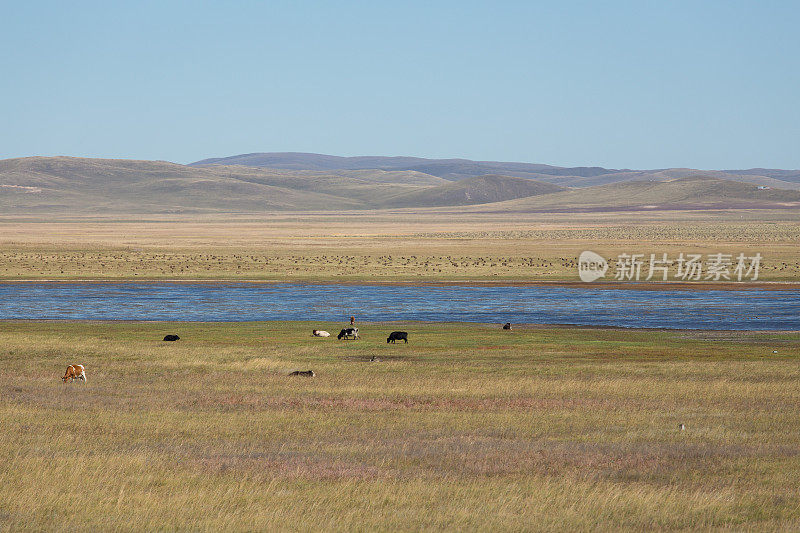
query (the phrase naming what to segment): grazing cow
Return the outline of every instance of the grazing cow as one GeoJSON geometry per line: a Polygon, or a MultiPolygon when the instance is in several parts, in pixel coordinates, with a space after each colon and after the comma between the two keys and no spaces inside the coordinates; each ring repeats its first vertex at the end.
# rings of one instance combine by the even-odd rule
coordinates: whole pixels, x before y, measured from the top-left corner
{"type": "Polygon", "coordinates": [[[163,341],[176,341],[180,339],[181,338],[177,335],[168,334],[170,335],[166,335],[163,339],[163,341]]]}
{"type": "Polygon", "coordinates": [[[300,376],[311,377],[315,377],[315,373],[311,370],[306,370],[308,371],[294,371],[289,374],[289,376],[300,376]]]}
{"type": "Polygon", "coordinates": [[[313,330],[312,332],[312,336],[317,337],[329,337],[330,333],[326,331],[320,330],[313,330]]]}
{"type": "Polygon", "coordinates": [[[355,340],[359,338],[358,328],[343,328],[340,332],[336,338],[340,340],[344,338],[345,339],[351,338],[355,340]]]}
{"type": "Polygon", "coordinates": [[[511,324],[512,323],[505,323],[502,328],[504,330],[510,330],[512,329],[511,324]]]}
{"type": "Polygon", "coordinates": [[[66,370],[65,374],[62,378],[62,380],[65,384],[68,381],[72,382],[77,379],[80,380],[84,383],[86,382],[85,370],[83,365],[77,364],[79,365],[69,365],[66,370]]]}
{"type": "Polygon", "coordinates": [[[408,344],[408,333],[401,331],[396,331],[391,333],[387,339],[387,343],[394,343],[398,340],[404,340],[408,344]]]}

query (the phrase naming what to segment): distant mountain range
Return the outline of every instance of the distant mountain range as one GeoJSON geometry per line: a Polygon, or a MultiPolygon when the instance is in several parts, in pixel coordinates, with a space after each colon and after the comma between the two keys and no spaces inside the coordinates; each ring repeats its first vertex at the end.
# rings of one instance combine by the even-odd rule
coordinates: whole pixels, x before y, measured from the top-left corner
{"type": "Polygon", "coordinates": [[[192,166],[230,165],[293,170],[309,170],[320,171],[374,169],[418,172],[450,180],[459,180],[471,177],[492,174],[541,180],[569,187],[583,187],[623,181],[663,181],[680,177],[702,176],[743,181],[780,188],[800,189],[800,170],[759,169],[739,170],[699,170],[680,168],[646,170],[610,169],[599,167],[561,167],[539,164],[513,162],[475,161],[463,159],[430,159],[410,157],[343,157],[319,154],[292,152],[274,153],[252,153],[220,158],[211,158],[189,164],[192,166]]]}
{"type": "Polygon", "coordinates": [[[722,171],[702,171],[687,169],[619,170],[590,167],[566,168],[533,164],[473,161],[457,159],[439,160],[404,157],[363,157],[347,158],[315,154],[275,153],[253,154],[206,160],[186,165],[160,161],[117,160],[64,157],[34,157],[0,160],[0,214],[29,214],[240,213],[418,208],[536,212],[605,211],[643,209],[800,208],[800,171],[759,169],[722,171]]]}

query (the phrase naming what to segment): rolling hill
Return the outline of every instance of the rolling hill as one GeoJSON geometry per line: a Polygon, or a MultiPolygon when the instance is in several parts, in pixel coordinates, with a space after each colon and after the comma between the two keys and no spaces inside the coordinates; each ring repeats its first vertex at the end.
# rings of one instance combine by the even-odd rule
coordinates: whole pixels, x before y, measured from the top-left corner
{"type": "Polygon", "coordinates": [[[491,204],[491,209],[499,211],[528,212],[564,212],[634,210],[740,209],[790,207],[800,208],[800,191],[776,189],[764,189],[755,184],[744,183],[710,177],[688,177],[663,181],[630,181],[570,190],[544,195],[491,204]]]}
{"type": "Polygon", "coordinates": [[[517,177],[560,176],[578,176],[585,177],[617,172],[599,167],[584,167],[564,168],[541,164],[509,162],[477,161],[462,159],[432,159],[409,157],[385,157],[377,156],[343,157],[320,154],[293,152],[283,153],[256,153],[217,158],[206,159],[190,164],[190,166],[235,165],[296,170],[348,170],[371,169],[415,171],[452,180],[484,175],[497,174],[517,177]]]}
{"type": "Polygon", "coordinates": [[[486,175],[466,179],[416,191],[404,193],[387,198],[383,205],[395,207],[419,207],[452,206],[483,204],[552,193],[565,190],[565,188],[550,183],[529,179],[495,175],[486,175]]]}
{"type": "Polygon", "coordinates": [[[366,169],[380,169],[386,171],[411,171],[455,181],[477,176],[494,174],[540,180],[567,187],[587,187],[625,181],[665,181],[680,177],[707,176],[780,188],[800,190],[800,170],[753,169],[747,170],[700,170],[681,168],[646,170],[620,170],[597,167],[562,167],[540,164],[488,161],[475,161],[463,159],[430,159],[407,157],[342,157],[319,154],[287,152],[283,153],[257,153],[207,159],[190,164],[193,166],[233,165],[290,170],[339,171],[366,169]]]}
{"type": "MultiPolygon", "coordinates": [[[[793,171],[768,171],[775,177],[741,174],[740,179],[752,179],[755,183],[735,181],[724,171],[701,172],[688,169],[619,172],[581,176],[543,175],[548,180],[493,174],[484,174],[455,181],[416,170],[354,169],[311,170],[214,164],[189,166],[162,161],[115,160],[62,157],[30,157],[0,161],[0,214],[257,213],[279,211],[328,211],[414,208],[548,212],[599,210],[731,208],[795,208],[800,206],[800,191],[775,187],[784,184],[800,186],[785,180],[794,179],[793,171]]],[[[318,166],[332,163],[324,156],[318,166]]],[[[376,164],[375,157],[361,164],[376,164]]]]}
{"type": "Polygon", "coordinates": [[[46,212],[106,213],[110,212],[145,213],[254,212],[267,210],[326,209],[349,209],[361,207],[361,202],[341,196],[329,195],[324,192],[286,187],[255,179],[241,179],[228,169],[204,169],[158,161],[112,160],[60,157],[50,158],[35,157],[0,161],[0,208],[4,213],[19,212],[41,213],[46,212]]]}

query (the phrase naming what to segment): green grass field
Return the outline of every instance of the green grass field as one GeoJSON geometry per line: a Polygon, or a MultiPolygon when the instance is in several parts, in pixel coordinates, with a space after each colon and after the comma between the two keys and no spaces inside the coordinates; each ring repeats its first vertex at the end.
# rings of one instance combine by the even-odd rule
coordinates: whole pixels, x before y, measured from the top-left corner
{"type": "Polygon", "coordinates": [[[332,323],[266,323],[16,322],[0,322],[0,460],[0,530],[423,530],[570,530],[671,529],[792,530],[800,529],[800,333],[650,331],[519,327],[509,333],[492,324],[361,324],[362,341],[311,338],[311,328],[339,331],[332,323]],[[69,363],[86,365],[87,384],[61,384],[60,377],[69,363]],[[386,345],[386,334],[396,328],[410,331],[410,344],[386,345]],[[294,370],[314,369],[316,378],[287,377],[294,370]],[[165,333],[178,333],[183,339],[173,344],[160,341],[165,333]]]}

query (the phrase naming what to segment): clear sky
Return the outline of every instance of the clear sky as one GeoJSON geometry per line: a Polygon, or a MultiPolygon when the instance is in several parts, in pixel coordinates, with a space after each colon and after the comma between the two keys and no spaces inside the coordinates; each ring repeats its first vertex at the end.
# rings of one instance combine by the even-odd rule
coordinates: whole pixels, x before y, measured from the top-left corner
{"type": "Polygon", "coordinates": [[[148,1],[49,2],[0,0],[0,158],[36,155],[61,155],[168,160],[183,163],[209,157],[268,151],[301,151],[345,155],[406,155],[632,168],[800,168],[800,1],[522,1],[206,2],[148,1]]]}

